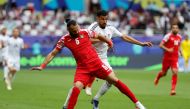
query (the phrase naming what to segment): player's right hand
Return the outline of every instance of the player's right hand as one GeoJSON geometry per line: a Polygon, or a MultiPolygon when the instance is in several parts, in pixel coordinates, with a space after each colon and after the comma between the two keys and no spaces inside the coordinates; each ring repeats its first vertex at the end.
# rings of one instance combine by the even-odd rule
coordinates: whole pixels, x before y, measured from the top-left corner
{"type": "Polygon", "coordinates": [[[174,48],[168,48],[168,50],[167,51],[171,53],[172,52],[174,51],[174,48]]]}
{"type": "Polygon", "coordinates": [[[40,71],[44,68],[40,67],[32,67],[31,70],[38,70],[40,71]]]}

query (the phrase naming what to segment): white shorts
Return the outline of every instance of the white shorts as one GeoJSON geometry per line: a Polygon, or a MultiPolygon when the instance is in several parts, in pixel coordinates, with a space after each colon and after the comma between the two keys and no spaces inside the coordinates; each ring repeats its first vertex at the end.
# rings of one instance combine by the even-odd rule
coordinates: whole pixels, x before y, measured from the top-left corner
{"type": "Polygon", "coordinates": [[[20,62],[18,61],[16,61],[12,59],[13,60],[9,59],[7,61],[7,65],[8,67],[12,67],[16,69],[16,71],[19,71],[20,69],[20,62]]]}
{"type": "Polygon", "coordinates": [[[112,70],[113,70],[108,61],[108,59],[101,59],[101,60],[106,66],[112,70]]]}

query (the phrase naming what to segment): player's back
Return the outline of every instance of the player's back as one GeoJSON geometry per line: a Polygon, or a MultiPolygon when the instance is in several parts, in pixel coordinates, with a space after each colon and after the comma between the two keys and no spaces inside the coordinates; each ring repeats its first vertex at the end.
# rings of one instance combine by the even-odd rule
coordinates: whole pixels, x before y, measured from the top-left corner
{"type": "MultiPolygon", "coordinates": [[[[70,49],[77,63],[77,67],[85,67],[83,68],[87,67],[89,68],[90,67],[95,67],[97,62],[97,66],[98,65],[99,59],[97,54],[93,46],[92,46],[89,36],[90,38],[88,31],[84,29],[81,29],[79,32],[79,36],[75,38],[73,38],[68,34],[62,37],[62,41],[60,40],[61,42],[65,42],[64,43],[63,47],[64,46],[70,49]]],[[[57,47],[58,46],[60,42],[59,41],[57,47]]]]}

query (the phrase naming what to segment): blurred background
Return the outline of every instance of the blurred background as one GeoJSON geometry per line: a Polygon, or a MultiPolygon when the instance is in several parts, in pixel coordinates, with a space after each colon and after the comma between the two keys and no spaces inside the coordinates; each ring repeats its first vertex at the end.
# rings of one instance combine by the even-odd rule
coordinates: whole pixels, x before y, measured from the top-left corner
{"type": "MultiPolygon", "coordinates": [[[[109,21],[108,23],[114,26],[123,33],[127,34],[141,41],[151,41],[155,44],[152,48],[143,47],[126,43],[119,38],[113,38],[114,46],[114,50],[109,53],[109,59],[110,63],[113,67],[120,68],[139,68],[149,70],[156,70],[161,68],[162,50],[158,46],[163,37],[170,29],[170,23],[176,23],[180,26],[182,36],[186,34],[190,36],[190,1],[186,0],[0,0],[0,26],[4,26],[8,28],[8,35],[11,36],[12,28],[18,27],[21,31],[21,37],[24,39],[25,43],[29,45],[28,49],[22,51],[21,66],[24,67],[35,66],[40,65],[45,56],[51,51],[59,38],[66,33],[66,25],[64,19],[69,17],[76,20],[80,24],[82,28],[87,28],[91,23],[95,21],[95,14],[98,10],[103,9],[109,11],[109,21]]],[[[64,48],[60,54],[48,65],[54,67],[64,67],[71,68],[76,66],[75,62],[71,55],[70,51],[68,49],[64,48]],[[62,58],[64,53],[65,58],[62,58]]],[[[183,60],[181,57],[179,60],[180,67],[180,71],[183,71],[183,60]]]]}

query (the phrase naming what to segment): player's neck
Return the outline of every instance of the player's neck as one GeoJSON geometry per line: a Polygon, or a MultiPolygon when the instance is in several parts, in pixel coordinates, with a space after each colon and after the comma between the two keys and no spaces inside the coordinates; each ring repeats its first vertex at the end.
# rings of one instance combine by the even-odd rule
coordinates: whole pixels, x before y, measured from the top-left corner
{"type": "Polygon", "coordinates": [[[15,37],[13,36],[14,39],[17,39],[19,37],[15,37]]]}

